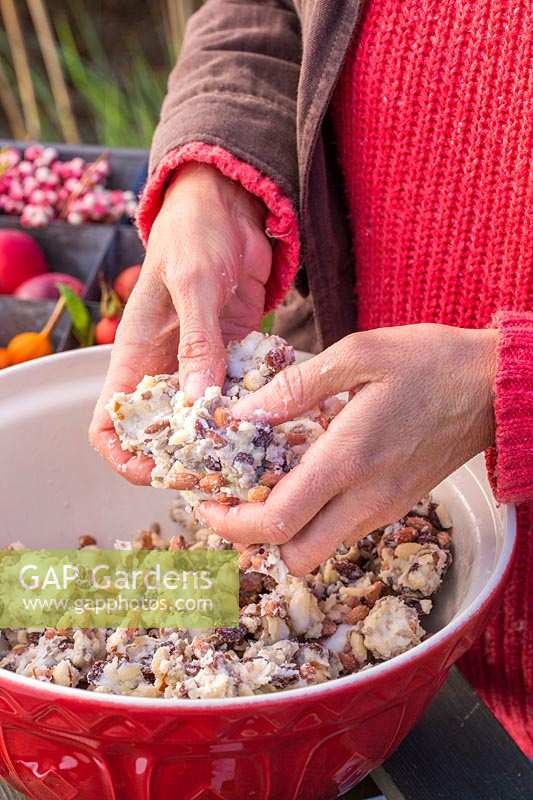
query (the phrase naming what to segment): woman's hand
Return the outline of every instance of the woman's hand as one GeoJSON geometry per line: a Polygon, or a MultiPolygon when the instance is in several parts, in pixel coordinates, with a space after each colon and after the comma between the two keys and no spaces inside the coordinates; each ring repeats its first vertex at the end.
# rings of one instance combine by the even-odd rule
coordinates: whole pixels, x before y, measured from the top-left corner
{"type": "Polygon", "coordinates": [[[208,385],[222,385],[225,373],[225,341],[242,338],[260,325],[264,308],[265,286],[271,270],[271,246],[264,230],[266,210],[262,203],[239,185],[225,178],[213,167],[191,164],[181,167],[166,193],[162,207],[153,225],[140,278],[129,300],[119,327],[108,373],[90,428],[90,443],[122,474],[133,483],[149,484],[152,461],[144,456],[134,456],[122,450],[104,405],[115,391],[131,391],[145,374],[174,373],[179,366],[180,383],[192,401],[200,396],[208,385]]]}
{"type": "Polygon", "coordinates": [[[199,510],[200,517],[220,535],[237,543],[280,543],[283,556],[293,574],[305,574],[330,555],[341,542],[354,543],[369,532],[402,516],[422,497],[450,473],[493,442],[494,434],[492,395],[495,370],[495,330],[476,331],[429,324],[422,324],[357,333],[349,336],[312,359],[281,372],[267,386],[239,401],[234,412],[237,417],[246,418],[264,414],[270,422],[279,423],[293,418],[314,407],[331,394],[349,390],[351,399],[325,432],[304,455],[302,462],[273,489],[265,504],[245,504],[229,509],[215,503],[203,503],[199,510]]]}

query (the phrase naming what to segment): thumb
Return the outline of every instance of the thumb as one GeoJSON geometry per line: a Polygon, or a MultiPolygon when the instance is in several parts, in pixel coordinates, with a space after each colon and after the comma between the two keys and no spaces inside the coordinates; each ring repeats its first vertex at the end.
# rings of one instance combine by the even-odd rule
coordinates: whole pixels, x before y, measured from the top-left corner
{"type": "Polygon", "coordinates": [[[189,401],[194,401],[200,397],[208,386],[222,386],[226,371],[226,354],[219,320],[221,304],[218,297],[217,282],[212,276],[201,276],[199,272],[188,276],[186,281],[180,280],[178,285],[169,282],[168,288],[178,315],[180,327],[178,353],[179,377],[180,385],[189,401]]]}

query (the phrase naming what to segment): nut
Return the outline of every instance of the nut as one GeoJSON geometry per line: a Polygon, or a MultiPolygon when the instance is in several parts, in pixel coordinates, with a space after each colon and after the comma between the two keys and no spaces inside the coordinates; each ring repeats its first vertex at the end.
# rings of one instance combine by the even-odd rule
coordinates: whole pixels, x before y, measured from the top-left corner
{"type": "Polygon", "coordinates": [[[210,473],[201,478],[199,482],[199,488],[206,492],[210,493],[214,493],[220,490],[221,487],[225,484],[225,480],[223,476],[219,473],[210,473]]]}
{"type": "Polygon", "coordinates": [[[364,594],[364,598],[366,602],[369,606],[373,606],[377,601],[379,599],[384,588],[384,584],[380,581],[376,581],[366,590],[364,594]]]}
{"type": "Polygon", "coordinates": [[[141,530],[136,537],[133,545],[135,549],[152,550],[154,548],[151,531],[141,530]]]}
{"type": "Polygon", "coordinates": [[[190,490],[197,486],[200,480],[200,476],[195,473],[189,472],[177,472],[171,479],[169,483],[169,488],[180,490],[190,490]]]}
{"type": "Polygon", "coordinates": [[[355,658],[359,664],[365,663],[367,659],[367,650],[365,646],[363,636],[359,633],[353,630],[350,634],[349,639],[351,650],[355,658]]]}
{"type": "Polygon", "coordinates": [[[215,449],[219,449],[226,446],[227,442],[225,438],[216,432],[215,431],[207,430],[205,433],[205,438],[212,442],[215,449]]]}
{"type": "Polygon", "coordinates": [[[165,429],[170,428],[170,420],[161,420],[156,422],[155,422],[150,425],[145,429],[144,433],[147,435],[153,435],[158,433],[165,429]]]}
{"type": "Polygon", "coordinates": [[[92,536],[88,534],[84,534],[79,536],[79,548],[82,549],[89,546],[93,546],[97,544],[96,539],[92,536]]]}
{"type": "Polygon", "coordinates": [[[398,544],[416,541],[418,534],[417,530],[413,527],[404,527],[399,530],[396,537],[398,544]]]}
{"type": "Polygon", "coordinates": [[[219,503],[230,506],[235,506],[240,504],[240,500],[237,496],[229,495],[224,493],[220,493],[216,498],[219,503]]]}
{"type": "Polygon", "coordinates": [[[338,655],[343,667],[347,672],[351,672],[357,667],[358,663],[356,657],[351,653],[346,653],[342,652],[338,654],[338,655]]]}
{"type": "Polygon", "coordinates": [[[295,430],[286,432],[286,437],[288,445],[293,446],[303,444],[307,441],[307,437],[306,433],[295,430]]]}
{"type": "Polygon", "coordinates": [[[259,479],[260,484],[267,487],[272,488],[281,480],[284,475],[284,472],[277,472],[268,470],[263,473],[259,479]]]}
{"type": "Polygon", "coordinates": [[[270,494],[271,490],[268,486],[262,485],[258,485],[249,489],[247,497],[248,502],[257,503],[264,502],[270,494]]]}
{"type": "Polygon", "coordinates": [[[336,631],[337,627],[336,623],[329,619],[325,619],[322,624],[322,631],[321,629],[322,636],[329,636],[333,635],[336,631]]]}
{"type": "Polygon", "coordinates": [[[339,580],[339,576],[333,565],[332,559],[328,559],[325,564],[323,570],[323,577],[324,583],[328,584],[335,583],[339,580]]]}
{"type": "Polygon", "coordinates": [[[415,555],[422,549],[422,545],[414,542],[404,542],[396,547],[394,551],[394,556],[399,559],[406,560],[415,555]]]}
{"type": "Polygon", "coordinates": [[[246,373],[243,378],[243,382],[244,388],[250,391],[255,391],[263,386],[266,382],[266,377],[262,375],[258,369],[253,369],[246,373]]]}
{"type": "Polygon", "coordinates": [[[369,607],[361,604],[350,609],[350,611],[345,614],[343,621],[347,624],[354,625],[363,620],[368,616],[369,612],[369,607]]]}
{"type": "Polygon", "coordinates": [[[220,406],[215,409],[213,414],[213,418],[215,425],[219,428],[223,427],[227,427],[232,419],[231,413],[225,408],[220,406]]]}
{"type": "Polygon", "coordinates": [[[452,528],[453,523],[450,516],[448,512],[443,505],[439,504],[435,509],[435,513],[442,527],[447,529],[452,528]]]}
{"type": "Polygon", "coordinates": [[[176,535],[171,538],[169,544],[169,551],[173,552],[186,549],[186,541],[183,535],[176,535]]]}
{"type": "Polygon", "coordinates": [[[437,535],[437,540],[440,547],[447,549],[451,547],[452,541],[451,536],[446,532],[439,532],[437,535]]]}

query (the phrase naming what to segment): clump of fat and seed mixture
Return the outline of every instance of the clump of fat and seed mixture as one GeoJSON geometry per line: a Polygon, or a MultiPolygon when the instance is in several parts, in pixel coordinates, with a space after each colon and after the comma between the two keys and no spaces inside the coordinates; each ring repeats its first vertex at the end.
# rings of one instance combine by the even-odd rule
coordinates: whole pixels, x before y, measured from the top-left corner
{"type": "Polygon", "coordinates": [[[324,431],[331,419],[344,405],[342,397],[330,398],[317,410],[305,416],[274,426],[261,421],[261,414],[255,421],[240,421],[232,418],[231,409],[236,400],[264,385],[279,372],[294,362],[294,350],[281,337],[252,332],[242,342],[229,344],[227,375],[223,388],[210,387],[200,399],[190,405],[178,385],[176,375],[145,376],[133,393],[115,393],[107,407],[124,450],[150,456],[155,463],[151,479],[153,486],[187,491],[190,504],[203,499],[214,499],[230,506],[243,501],[262,502],[283,476],[298,464],[304,452],[324,431]]]}
{"type": "MultiPolygon", "coordinates": [[[[421,622],[432,609],[432,597],[441,585],[451,562],[451,523],[444,509],[426,498],[401,520],[369,534],[355,546],[341,546],[333,556],[305,578],[290,576],[276,546],[258,545],[249,548],[240,555],[240,617],[238,627],[195,631],[183,629],[93,629],[2,630],[0,636],[0,667],[37,680],[104,693],[149,697],[202,699],[245,696],[313,685],[363,670],[406,651],[418,644],[426,635],[421,622]]],[[[224,549],[232,547],[208,528],[200,528],[180,499],[170,513],[177,532],[168,540],[157,524],[139,533],[133,542],[116,540],[116,549],[224,549]]],[[[80,547],[98,547],[92,535],[80,536],[80,547]]],[[[10,546],[21,549],[20,542],[10,546]]]]}

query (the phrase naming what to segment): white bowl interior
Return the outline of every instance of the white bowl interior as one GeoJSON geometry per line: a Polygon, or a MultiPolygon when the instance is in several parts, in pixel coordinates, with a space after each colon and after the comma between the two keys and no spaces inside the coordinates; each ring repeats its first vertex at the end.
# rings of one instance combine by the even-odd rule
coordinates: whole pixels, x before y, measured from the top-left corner
{"type": "MultiPolygon", "coordinates": [[[[174,526],[168,513],[172,497],[167,491],[132,486],[115,474],[87,444],[87,430],[94,403],[102,383],[109,357],[109,348],[91,348],[44,359],[4,371],[0,376],[0,546],[18,539],[31,547],[75,547],[80,534],[89,533],[95,536],[101,546],[111,546],[114,538],[129,539],[140,529],[157,520],[161,523],[164,534],[171,535],[174,526]]],[[[503,548],[511,536],[512,520],[506,508],[496,506],[489,487],[482,457],[478,457],[445,480],[434,492],[435,498],[446,506],[454,522],[455,562],[451,575],[440,595],[430,626],[434,631],[448,623],[475,600],[493,575],[503,548]]]]}

